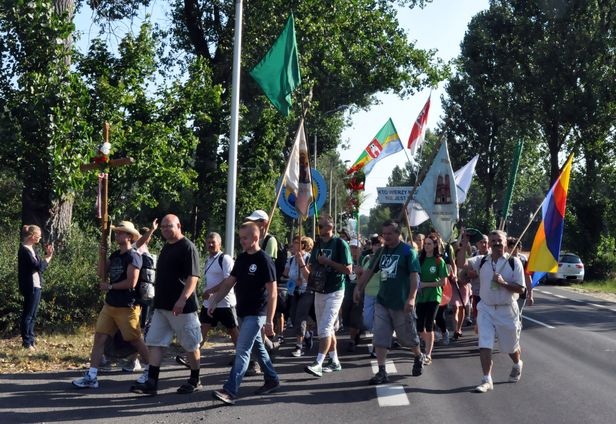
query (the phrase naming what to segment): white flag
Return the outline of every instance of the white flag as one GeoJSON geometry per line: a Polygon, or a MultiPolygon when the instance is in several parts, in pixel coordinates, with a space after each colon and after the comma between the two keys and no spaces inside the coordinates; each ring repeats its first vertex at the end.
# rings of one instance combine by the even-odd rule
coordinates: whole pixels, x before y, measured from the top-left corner
{"type": "MultiPolygon", "coordinates": [[[[471,185],[474,172],[478,159],[478,155],[475,155],[468,163],[454,173],[454,176],[456,184],[458,206],[465,202],[470,185],[471,185]]],[[[407,208],[409,219],[409,226],[417,226],[429,219],[428,215],[418,202],[411,200],[408,205],[407,208]]]]}
{"type": "Polygon", "coordinates": [[[435,159],[415,196],[415,200],[420,204],[429,216],[435,229],[440,233],[441,237],[445,242],[449,241],[452,235],[453,225],[458,221],[458,208],[457,193],[455,179],[448,152],[446,141],[443,141],[435,159]]]}
{"type": "Polygon", "coordinates": [[[308,151],[303,122],[302,117],[297,133],[291,154],[289,158],[289,162],[285,176],[286,181],[285,185],[287,189],[294,193],[295,197],[295,207],[302,216],[307,217],[309,205],[312,203],[312,187],[309,160],[308,151]]]}

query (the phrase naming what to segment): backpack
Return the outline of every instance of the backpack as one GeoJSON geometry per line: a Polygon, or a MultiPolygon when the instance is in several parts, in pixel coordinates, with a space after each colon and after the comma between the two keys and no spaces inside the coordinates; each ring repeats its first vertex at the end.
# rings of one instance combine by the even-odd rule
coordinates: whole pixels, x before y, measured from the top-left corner
{"type": "Polygon", "coordinates": [[[148,252],[144,252],[141,254],[142,262],[142,266],[139,273],[138,284],[140,296],[142,300],[148,301],[154,299],[154,286],[156,270],[156,257],[148,252]]]}
{"type": "MultiPolygon", "coordinates": [[[[277,243],[277,256],[274,260],[275,267],[276,273],[276,281],[281,282],[286,265],[287,259],[287,251],[281,243],[277,243]]],[[[273,236],[269,234],[267,234],[264,239],[261,247],[264,248],[266,247],[269,241],[273,236]]]]}

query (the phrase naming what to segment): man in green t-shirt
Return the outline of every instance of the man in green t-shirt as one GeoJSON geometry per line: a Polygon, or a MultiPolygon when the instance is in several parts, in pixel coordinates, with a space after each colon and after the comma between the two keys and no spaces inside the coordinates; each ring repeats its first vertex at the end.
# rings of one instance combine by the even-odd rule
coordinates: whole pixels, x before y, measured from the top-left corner
{"type": "Polygon", "coordinates": [[[305,367],[305,372],[318,377],[324,373],[340,371],[342,368],[339,361],[336,348],[337,344],[335,333],[335,326],[343,300],[346,276],[352,272],[352,260],[349,245],[343,240],[333,235],[334,226],[332,216],[325,214],[321,214],[318,222],[319,232],[319,238],[311,253],[309,264],[298,258],[298,265],[304,278],[308,279],[310,274],[318,267],[322,266],[326,268],[326,281],[322,292],[315,292],[315,299],[314,303],[319,339],[319,350],[316,360],[311,364],[305,367]],[[323,365],[324,360],[329,351],[329,360],[327,364],[323,365]]]}
{"type": "Polygon", "coordinates": [[[416,328],[415,302],[419,278],[420,267],[416,252],[411,247],[400,240],[401,229],[399,224],[391,219],[383,222],[382,235],[384,239],[384,247],[376,253],[368,268],[359,279],[354,295],[354,299],[357,303],[363,296],[364,287],[375,273],[379,272],[381,281],[375,307],[373,344],[376,351],[378,367],[378,373],[370,379],[369,383],[374,385],[388,383],[388,377],[385,367],[387,351],[391,343],[394,330],[397,335],[398,341],[402,346],[410,347],[415,356],[412,372],[412,376],[418,376],[422,374],[423,366],[423,356],[419,347],[419,339],[416,328]]]}

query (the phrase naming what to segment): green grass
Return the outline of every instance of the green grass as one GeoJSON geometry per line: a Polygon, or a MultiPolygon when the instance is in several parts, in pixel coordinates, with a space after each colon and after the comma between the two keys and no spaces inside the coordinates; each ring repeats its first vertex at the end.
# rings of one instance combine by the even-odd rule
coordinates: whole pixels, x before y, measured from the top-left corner
{"type": "Polygon", "coordinates": [[[587,290],[593,292],[601,292],[612,293],[616,294],[616,280],[588,280],[590,281],[585,281],[581,284],[572,284],[571,287],[587,290]]]}

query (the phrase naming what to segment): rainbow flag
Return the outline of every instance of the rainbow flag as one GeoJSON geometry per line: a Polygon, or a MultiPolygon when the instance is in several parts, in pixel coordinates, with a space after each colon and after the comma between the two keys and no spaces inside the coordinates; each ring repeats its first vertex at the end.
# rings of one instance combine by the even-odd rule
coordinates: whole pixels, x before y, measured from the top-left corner
{"type": "Polygon", "coordinates": [[[571,154],[566,163],[560,175],[555,182],[544,200],[542,206],[542,221],[535,235],[527,267],[527,272],[534,272],[533,277],[533,285],[537,284],[540,277],[547,272],[556,272],[558,269],[558,262],[564,225],[564,220],[573,154],[571,154]]]}
{"type": "Polygon", "coordinates": [[[377,162],[381,159],[400,151],[404,148],[394,125],[390,118],[368,145],[353,165],[346,173],[351,174],[360,170],[367,176],[377,162]]]}

